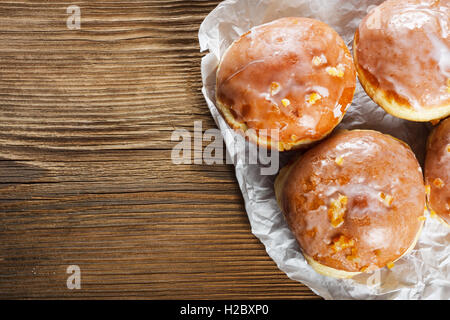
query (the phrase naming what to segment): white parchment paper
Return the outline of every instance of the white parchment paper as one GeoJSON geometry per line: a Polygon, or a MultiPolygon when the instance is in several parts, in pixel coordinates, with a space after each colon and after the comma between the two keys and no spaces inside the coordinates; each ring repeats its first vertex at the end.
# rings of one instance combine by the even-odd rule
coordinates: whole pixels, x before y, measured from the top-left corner
{"type": "MultiPolygon", "coordinates": [[[[241,189],[253,234],[264,244],[269,255],[289,278],[303,283],[326,299],[450,299],[450,231],[436,220],[428,217],[418,243],[413,252],[395,263],[395,267],[390,270],[386,268],[371,274],[363,274],[351,279],[334,279],[317,274],[306,262],[299,250],[298,244],[290,231],[276,202],[273,187],[275,176],[261,176],[260,165],[249,165],[246,159],[245,142],[237,137],[235,132],[229,128],[215,107],[215,83],[217,66],[222,55],[231,43],[252,27],[286,16],[310,17],[326,22],[337,31],[351,49],[354,33],[361,20],[374,5],[380,4],[383,0],[228,0],[223,2],[206,17],[199,30],[199,38],[201,50],[210,52],[203,58],[201,67],[203,84],[202,90],[210,110],[225,139],[228,152],[235,166],[237,179],[241,189]]],[[[412,148],[423,165],[425,143],[430,127],[426,124],[410,122],[393,117],[387,114],[370,99],[358,83],[354,101],[339,128],[353,129],[357,128],[372,129],[390,134],[408,143],[412,148]]],[[[285,163],[290,157],[299,156],[294,152],[281,155],[281,164],[285,163]]],[[[387,47],[386,54],[390,53],[387,47]]]]}

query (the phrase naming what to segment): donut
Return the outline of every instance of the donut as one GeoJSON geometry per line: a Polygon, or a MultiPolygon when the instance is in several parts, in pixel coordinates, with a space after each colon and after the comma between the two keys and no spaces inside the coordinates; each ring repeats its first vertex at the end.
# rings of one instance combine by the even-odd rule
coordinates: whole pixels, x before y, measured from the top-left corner
{"type": "Polygon", "coordinates": [[[432,216],[438,217],[446,225],[450,228],[450,118],[448,118],[433,130],[429,137],[427,147],[427,152],[425,162],[425,179],[427,190],[427,204],[432,216]]]}
{"type": "Polygon", "coordinates": [[[289,165],[283,167],[275,181],[275,191],[277,202],[307,261],[317,273],[336,278],[349,278],[364,272],[370,272],[386,266],[391,268],[394,262],[412,250],[417,241],[424,222],[425,189],[421,167],[409,146],[393,137],[371,130],[341,130],[309,150],[289,165]]]}
{"type": "Polygon", "coordinates": [[[388,113],[399,118],[420,122],[431,121],[444,118],[450,115],[450,38],[449,34],[450,22],[450,0],[388,0],[369,12],[360,24],[355,34],[353,47],[354,60],[359,79],[364,89],[371,98],[388,113]]]}
{"type": "Polygon", "coordinates": [[[356,73],[351,55],[342,38],[327,24],[313,19],[292,17],[279,19],[269,23],[255,27],[243,35],[227,49],[218,67],[216,86],[216,106],[230,127],[238,131],[251,141],[265,147],[284,151],[298,148],[324,138],[339,124],[352,101],[356,84],[356,73]]]}

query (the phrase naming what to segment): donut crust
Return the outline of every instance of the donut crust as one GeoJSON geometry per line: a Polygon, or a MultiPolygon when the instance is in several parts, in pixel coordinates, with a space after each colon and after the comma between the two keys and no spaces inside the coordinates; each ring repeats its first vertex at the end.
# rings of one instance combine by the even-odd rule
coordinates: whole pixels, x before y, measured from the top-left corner
{"type": "Polygon", "coordinates": [[[216,106],[230,127],[239,132],[252,142],[265,147],[283,151],[300,148],[322,139],[330,133],[341,121],[352,101],[356,85],[356,73],[352,57],[342,38],[330,27],[324,23],[313,19],[292,17],[279,19],[252,29],[237,40],[226,50],[217,70],[216,93],[216,106]]]}
{"type": "Polygon", "coordinates": [[[441,25],[449,22],[449,1],[388,0],[366,16],[355,33],[353,48],[354,61],[360,83],[368,95],[389,114],[407,120],[423,122],[441,119],[450,115],[450,82],[448,66],[444,61],[445,57],[440,57],[438,62],[435,58],[441,55],[449,55],[450,37],[445,38],[441,36],[444,31],[441,25]],[[415,15],[425,15],[426,11],[429,20],[421,26],[410,26],[415,15]],[[400,14],[408,22],[403,22],[403,26],[397,27],[400,14]],[[439,52],[446,49],[446,53],[439,52]],[[375,23],[380,24],[374,28],[375,23]]]}
{"type": "Polygon", "coordinates": [[[308,151],[294,162],[282,168],[275,182],[275,192],[277,200],[289,226],[297,240],[308,263],[320,274],[337,278],[350,278],[362,272],[370,272],[395,262],[413,249],[418,239],[424,222],[425,190],[421,170],[414,154],[406,144],[389,136],[370,130],[342,130],[308,151]],[[340,195],[346,196],[345,211],[341,225],[333,225],[330,213],[334,202],[340,195]],[[339,154],[343,155],[343,161],[337,161],[339,154]],[[381,193],[385,193],[385,198],[379,197],[381,193]]]}
{"type": "Polygon", "coordinates": [[[445,226],[450,227],[450,118],[448,118],[443,121],[435,128],[433,130],[428,139],[427,147],[427,151],[425,163],[425,179],[428,190],[427,195],[427,204],[432,216],[436,216],[445,226]]]}

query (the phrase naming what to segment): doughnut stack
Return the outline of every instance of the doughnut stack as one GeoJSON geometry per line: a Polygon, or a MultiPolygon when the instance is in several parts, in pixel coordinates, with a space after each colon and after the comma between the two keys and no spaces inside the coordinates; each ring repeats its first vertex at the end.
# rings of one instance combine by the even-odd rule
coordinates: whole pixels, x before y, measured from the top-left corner
{"type": "Polygon", "coordinates": [[[224,53],[217,71],[216,94],[216,106],[229,126],[259,146],[280,151],[304,148],[301,156],[294,156],[290,163],[281,169],[274,183],[276,199],[290,229],[297,240],[304,256],[313,269],[324,275],[339,278],[348,278],[385,267],[392,268],[395,262],[413,249],[420,235],[427,207],[433,216],[450,227],[450,118],[446,119],[450,114],[450,0],[389,0],[371,10],[356,30],[353,45],[353,56],[338,33],[325,23],[313,19],[296,17],[283,18],[253,28],[236,40],[224,53]],[[335,130],[352,103],[357,77],[370,98],[391,115],[410,121],[440,123],[429,136],[424,172],[410,147],[405,143],[389,135],[370,130],[335,130]]]}

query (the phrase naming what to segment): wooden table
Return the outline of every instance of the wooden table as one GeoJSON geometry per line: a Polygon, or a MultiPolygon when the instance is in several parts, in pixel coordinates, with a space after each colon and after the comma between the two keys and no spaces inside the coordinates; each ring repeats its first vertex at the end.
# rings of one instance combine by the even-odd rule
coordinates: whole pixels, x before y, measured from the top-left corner
{"type": "Polygon", "coordinates": [[[140,298],[163,299],[210,299],[285,298],[306,299],[317,298],[308,288],[287,278],[267,255],[262,244],[252,235],[232,165],[173,165],[170,152],[176,143],[170,140],[174,128],[184,128],[192,132],[195,120],[203,120],[203,130],[216,127],[201,93],[200,58],[197,34],[200,22],[220,1],[135,1],[49,1],[0,1],[0,298],[140,298]],[[81,29],[68,29],[66,8],[73,3],[81,8],[81,29]],[[78,265],[81,273],[81,289],[68,290],[67,266],[78,265]]]}

